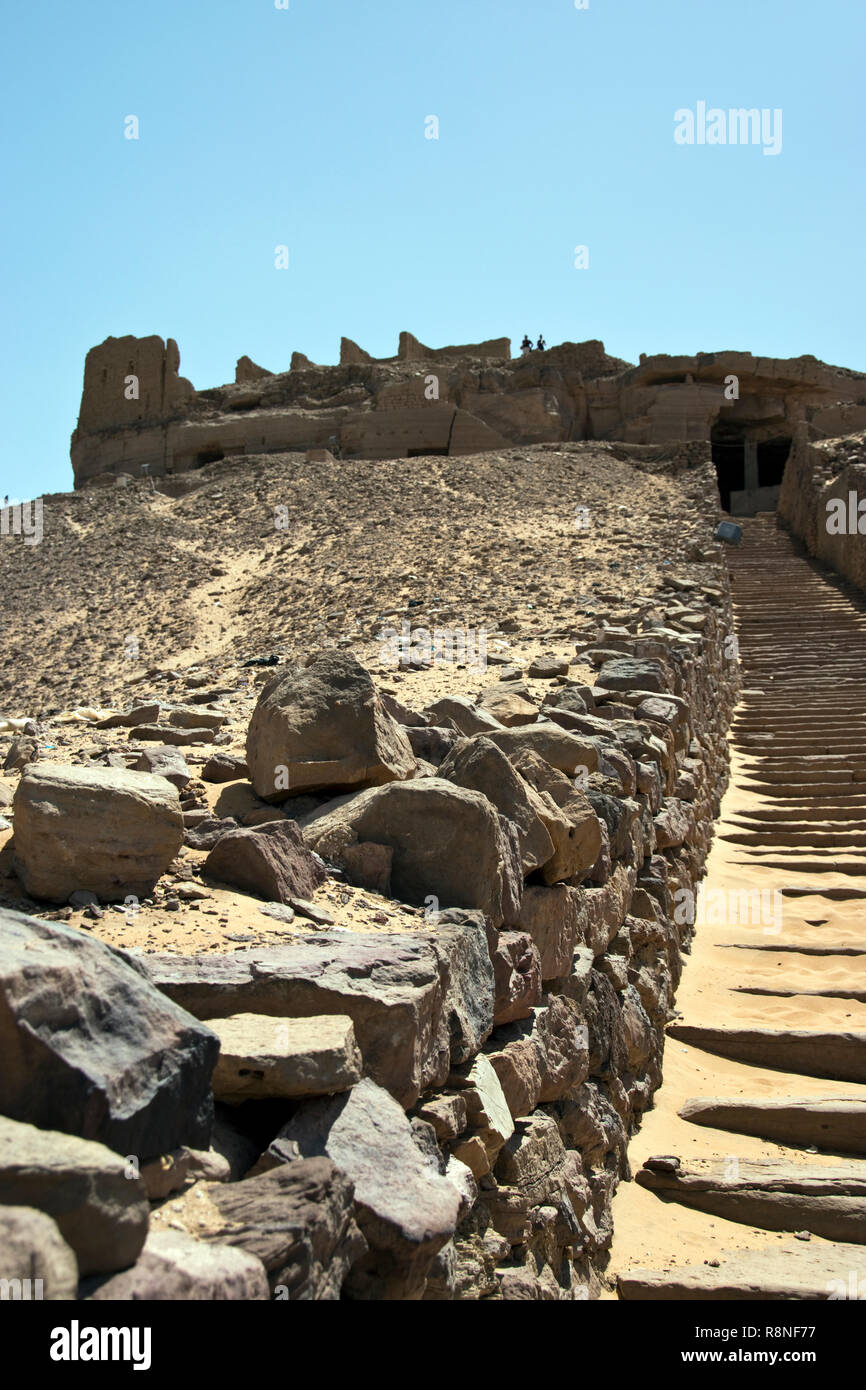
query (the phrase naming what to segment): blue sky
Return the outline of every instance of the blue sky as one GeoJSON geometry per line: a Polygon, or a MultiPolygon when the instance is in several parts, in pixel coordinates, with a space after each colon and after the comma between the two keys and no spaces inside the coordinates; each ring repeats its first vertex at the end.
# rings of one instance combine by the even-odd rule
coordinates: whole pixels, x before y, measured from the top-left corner
{"type": "Polygon", "coordinates": [[[737,348],[775,357],[805,354],[864,370],[862,71],[866,40],[863,0],[591,0],[585,11],[566,0],[297,0],[281,11],[272,0],[43,1],[8,9],[4,22],[2,263],[4,443],[0,491],[14,497],[72,488],[67,444],[77,417],[85,352],[108,335],[153,334],[178,339],[182,371],[199,389],[231,381],[239,354],[284,371],[294,348],[323,363],[336,361],[341,333],[380,356],[393,354],[402,328],[434,346],[501,335],[544,334],[548,343],[600,337],[615,356],[737,348]],[[760,146],[676,145],[673,113],[703,101],[714,106],[782,109],[782,153],[766,156],[760,146]],[[589,247],[589,269],[574,269],[574,246],[589,247]],[[289,246],[289,270],[274,267],[274,247],[289,246]],[[141,122],[138,141],[123,138],[129,114],[141,122]],[[424,138],[429,115],[439,117],[439,140],[424,138]]]}

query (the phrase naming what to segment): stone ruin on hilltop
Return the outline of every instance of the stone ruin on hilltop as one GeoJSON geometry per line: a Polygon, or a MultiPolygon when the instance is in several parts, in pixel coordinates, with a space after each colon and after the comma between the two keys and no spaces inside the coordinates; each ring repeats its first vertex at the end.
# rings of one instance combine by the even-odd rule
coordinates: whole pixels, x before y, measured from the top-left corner
{"type": "Polygon", "coordinates": [[[508,338],[432,350],[404,331],[395,358],[375,359],[344,337],[338,366],[321,366],[294,352],[289,372],[272,373],[244,356],[238,360],[234,383],[199,391],[179,373],[180,353],[174,339],[110,337],[87,353],[79,421],[70,445],[76,488],[113,481],[119,474],[165,476],[186,473],[227,457],[324,449],[345,460],[469,454],[517,445],[592,439],[648,444],[705,440],[711,444],[724,509],[738,515],[774,508],[793,439],[806,444],[866,428],[866,376],[804,356],[792,359],[757,358],[737,350],[683,357],[641,355],[638,367],[607,355],[600,340],[560,345],[512,359],[508,338]]]}

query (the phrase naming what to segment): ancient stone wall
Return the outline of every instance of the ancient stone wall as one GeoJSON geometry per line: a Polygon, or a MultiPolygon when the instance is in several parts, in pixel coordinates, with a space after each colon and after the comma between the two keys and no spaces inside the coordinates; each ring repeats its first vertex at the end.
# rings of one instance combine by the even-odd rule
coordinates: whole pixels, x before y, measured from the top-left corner
{"type": "Polygon", "coordinates": [[[195,393],[192,384],[178,374],[180,358],[177,343],[171,338],[164,342],[160,337],[138,338],[128,336],[120,339],[110,338],[88,352],[85,362],[84,382],[78,428],[83,433],[163,421],[181,412],[181,405],[195,393]]]}
{"type": "Polygon", "coordinates": [[[811,442],[803,429],[795,440],[781,488],[778,511],[783,523],[804,542],[809,552],[866,592],[866,434],[860,433],[811,442]]]}
{"type": "MultiPolygon", "coordinates": [[[[727,777],[726,729],[739,682],[730,649],[731,617],[728,588],[672,578],[663,624],[603,629],[586,656],[598,669],[596,687],[553,686],[542,722],[455,744],[433,779],[382,786],[300,816],[305,840],[356,883],[372,885],[402,858],[400,893],[418,901],[429,886],[419,831],[435,797],[454,798],[449,816],[476,815],[475,793],[458,791],[480,775],[498,805],[514,793],[495,760],[497,744],[522,775],[568,804],[571,783],[550,762],[579,772],[591,808],[579,831],[597,823],[594,862],[568,880],[532,875],[510,908],[479,847],[477,822],[465,820],[452,866],[438,867],[486,895],[482,910],[435,907],[411,936],[324,934],[308,947],[238,952],[232,957],[150,957],[149,976],[173,1001],[215,1029],[232,1015],[343,1016],[353,1021],[364,1074],[348,1095],[303,1102],[249,1179],[293,1157],[329,1156],[355,1183],[368,1252],[339,1274],[345,1296],[369,1299],[583,1299],[597,1296],[612,1235],[611,1202],[618,1183],[629,1176],[628,1141],[661,1081],[665,1030],[692,930],[694,900],[727,777]],[[411,1212],[400,1207],[400,1192],[411,1194],[411,1212]],[[376,821],[387,800],[395,809],[376,821]]],[[[432,753],[445,733],[393,702],[388,706],[416,747],[432,753]]],[[[248,737],[250,776],[272,785],[265,723],[255,716],[248,737]]],[[[398,776],[399,743],[381,743],[377,754],[398,776]]],[[[557,842],[555,806],[548,793],[548,824],[557,842]]],[[[194,1192],[171,1213],[183,1223],[194,1192]]],[[[312,786],[317,776],[308,763],[298,764],[312,786]]]]}

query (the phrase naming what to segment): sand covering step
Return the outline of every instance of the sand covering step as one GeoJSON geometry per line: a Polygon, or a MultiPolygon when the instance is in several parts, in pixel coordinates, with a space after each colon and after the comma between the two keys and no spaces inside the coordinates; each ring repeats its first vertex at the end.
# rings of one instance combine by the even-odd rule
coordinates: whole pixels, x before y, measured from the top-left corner
{"type": "Polygon", "coordinates": [[[698,1161],[688,1166],[675,1156],[650,1158],[636,1176],[637,1183],[660,1196],[729,1220],[770,1230],[808,1231],[825,1239],[859,1244],[866,1243],[866,1162],[824,1167],[774,1160],[752,1161],[732,1157],[719,1161],[698,1161]]]}
{"type": "Polygon", "coordinates": [[[625,1300],[773,1300],[786,1301],[866,1298],[866,1251],[862,1246],[793,1241],[776,1247],[757,1250],[734,1250],[718,1256],[717,1266],[698,1264],[665,1270],[638,1268],[619,1274],[617,1282],[619,1297],[625,1300]]]}
{"type": "Polygon", "coordinates": [[[667,1027],[668,1036],[710,1052],[745,1063],[824,1078],[866,1083],[866,1031],[829,1032],[795,1029],[786,1030],[756,1027],[744,1028],[729,1028],[674,1022],[667,1027]]]}
{"type": "Polygon", "coordinates": [[[781,1144],[807,1147],[814,1146],[822,1150],[866,1156],[866,1099],[816,1099],[792,1097],[783,1101],[756,1099],[729,1099],[714,1097],[693,1097],[679,1108],[679,1116],[696,1124],[746,1134],[775,1141],[781,1144]]]}

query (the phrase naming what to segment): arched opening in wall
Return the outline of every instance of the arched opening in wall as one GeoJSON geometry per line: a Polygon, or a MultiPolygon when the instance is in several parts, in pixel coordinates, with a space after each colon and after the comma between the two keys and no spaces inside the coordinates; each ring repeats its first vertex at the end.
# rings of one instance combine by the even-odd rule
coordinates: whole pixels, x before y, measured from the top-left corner
{"type": "Polygon", "coordinates": [[[224,451],[216,446],[211,446],[200,451],[196,456],[193,467],[196,468],[201,468],[211,463],[223,460],[225,456],[224,451]]]}
{"type": "Polygon", "coordinates": [[[757,423],[736,424],[726,421],[715,425],[711,434],[712,458],[716,471],[722,508],[732,515],[750,515],[775,509],[778,503],[779,491],[792,442],[790,436],[777,436],[766,439],[755,438],[765,427],[757,423]]]}
{"type": "Polygon", "coordinates": [[[758,484],[760,488],[781,486],[786,465],[789,457],[792,441],[789,437],[781,437],[759,442],[757,447],[758,484]]]}
{"type": "Polygon", "coordinates": [[[716,472],[722,508],[726,513],[731,511],[731,493],[742,491],[745,486],[745,437],[742,428],[727,423],[714,425],[711,434],[711,447],[712,459],[716,472]]]}

